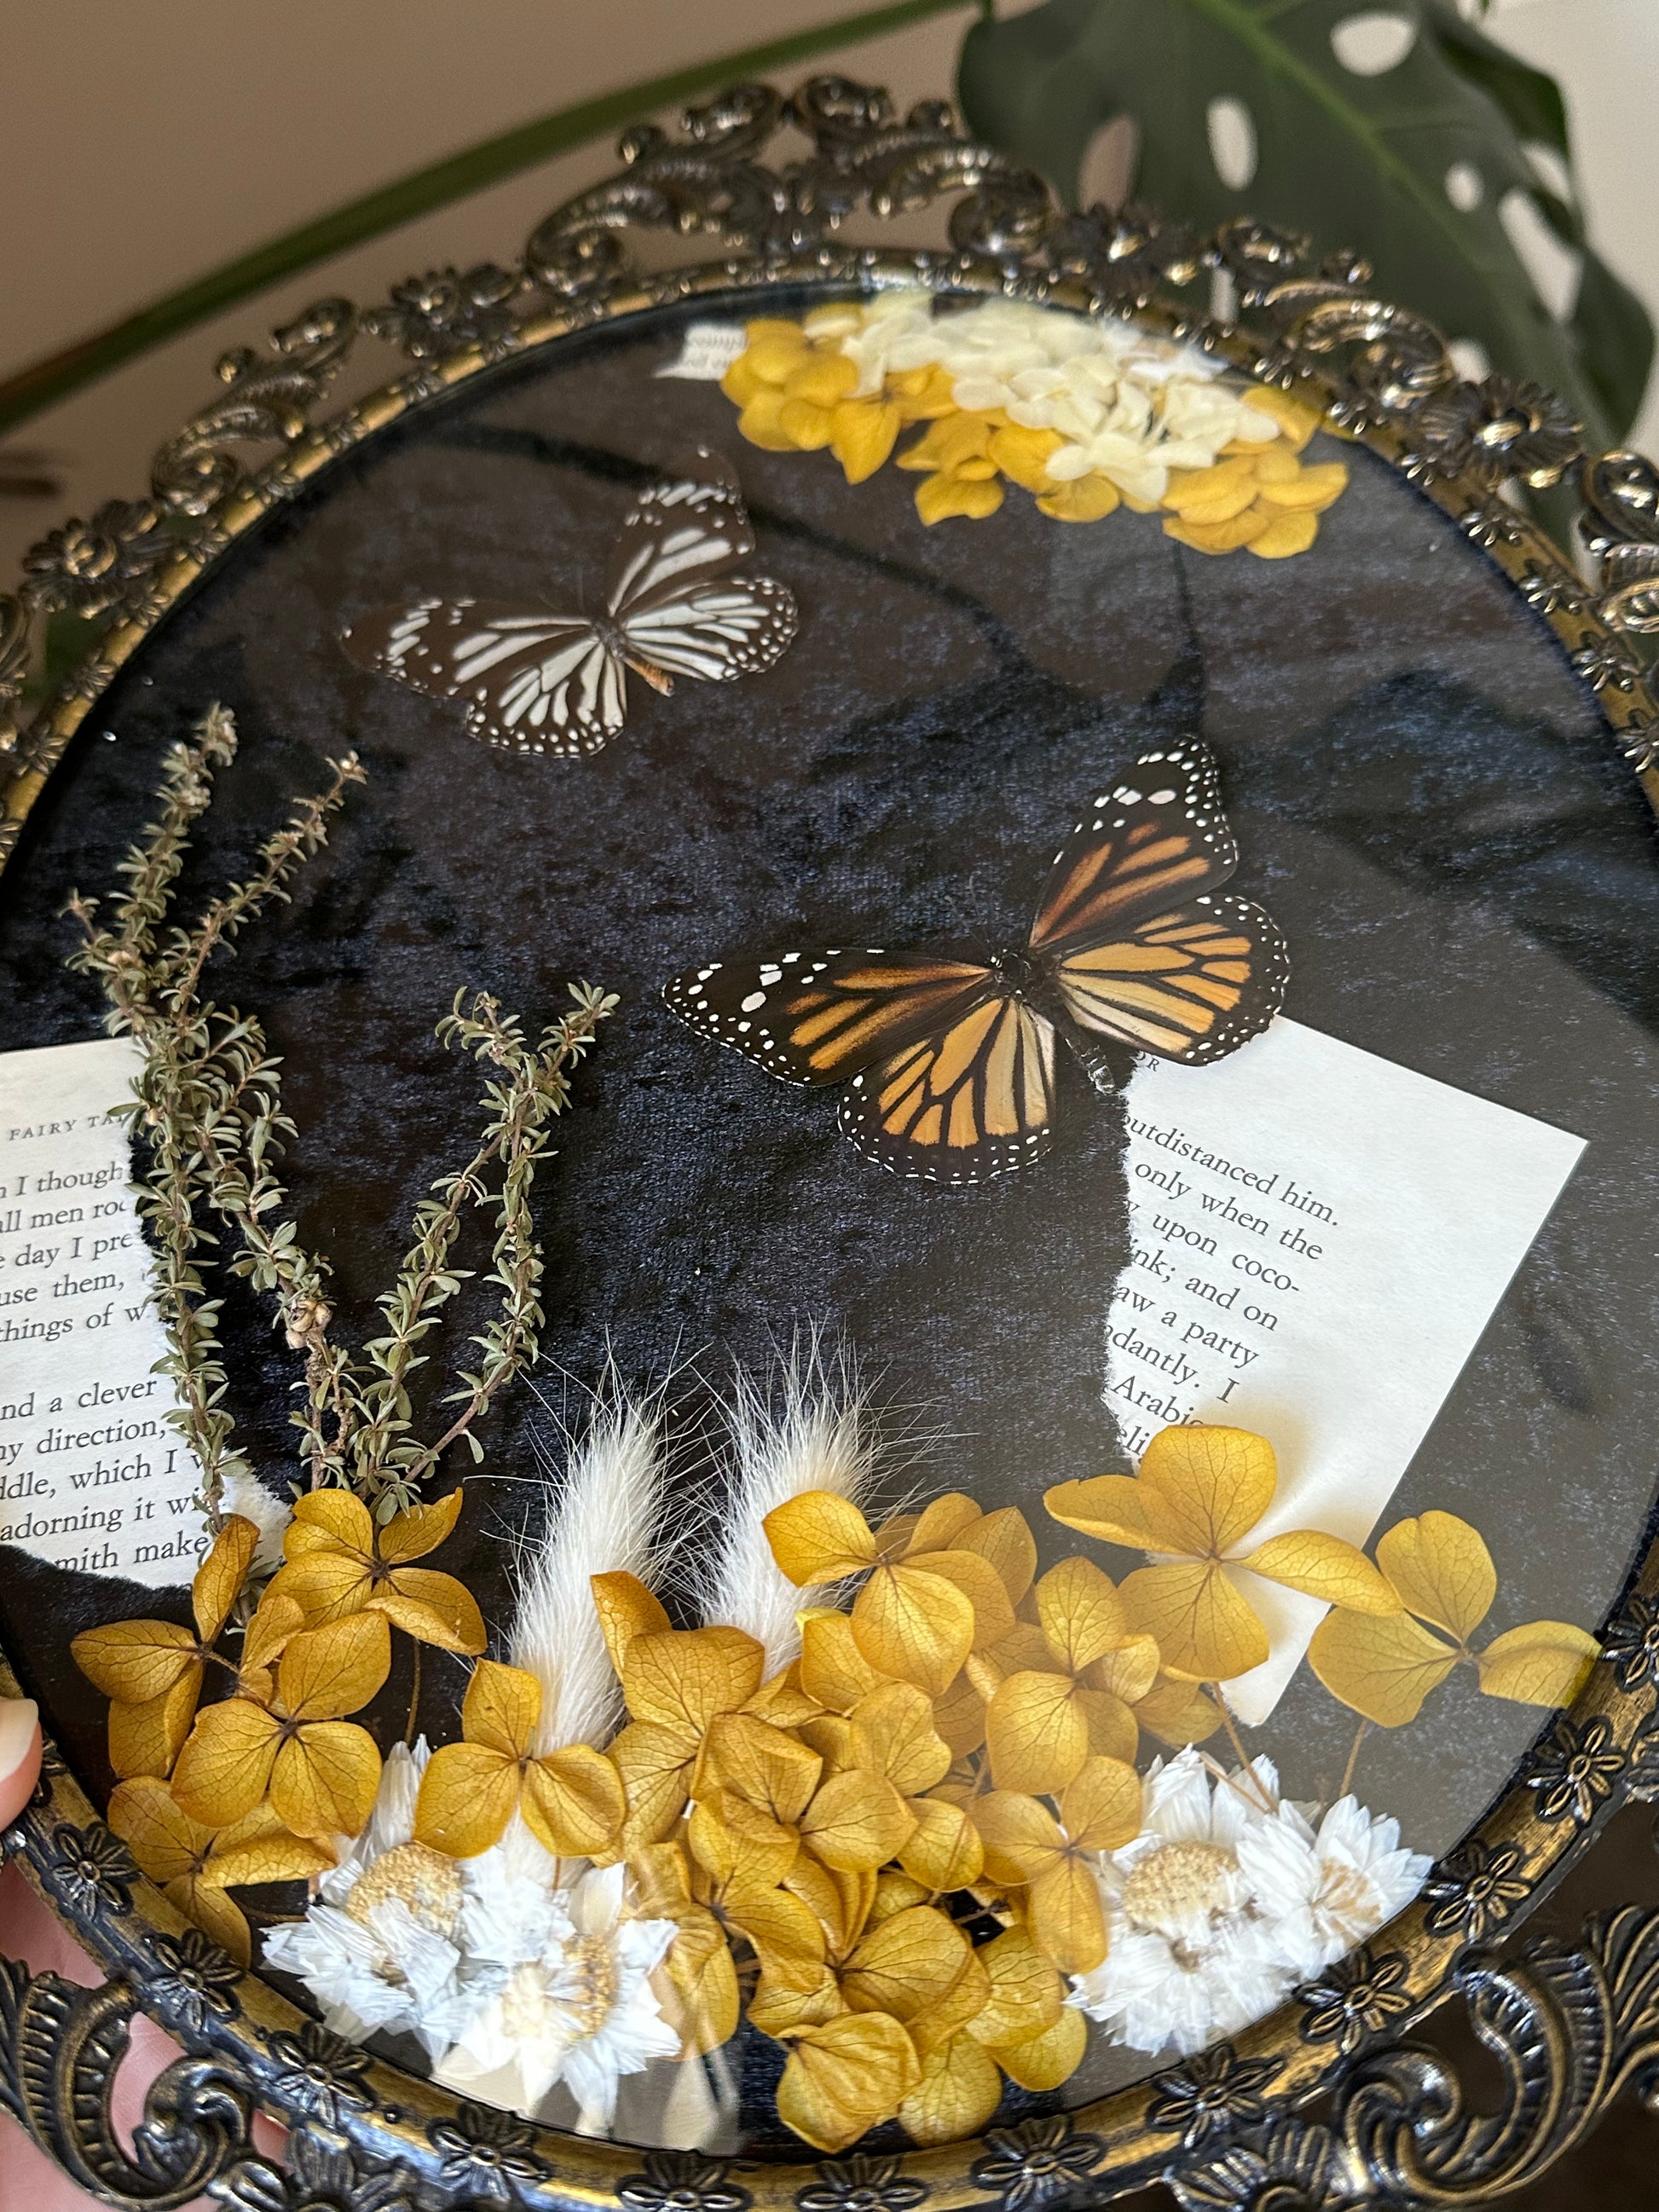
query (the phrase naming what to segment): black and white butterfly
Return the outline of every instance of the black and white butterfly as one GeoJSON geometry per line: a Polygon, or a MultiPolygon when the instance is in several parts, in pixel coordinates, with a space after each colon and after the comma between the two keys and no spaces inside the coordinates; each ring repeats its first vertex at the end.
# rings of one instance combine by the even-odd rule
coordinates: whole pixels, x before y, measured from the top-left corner
{"type": "Polygon", "coordinates": [[[718,457],[699,447],[692,470],[648,487],[629,514],[611,559],[601,612],[568,613],[503,600],[429,597],[370,610],[341,634],[341,644],[353,661],[427,695],[463,702],[470,735],[520,753],[577,756],[598,752],[625,725],[629,669],[665,696],[677,678],[724,682],[770,667],[788,647],[799,627],[796,605],[787,587],[772,578],[730,573],[755,550],[754,537],[735,475],[718,457]]]}
{"type": "Polygon", "coordinates": [[[1229,1054],[1266,1027],[1281,1005],[1289,969],[1285,939],[1269,915],[1255,902],[1218,890],[1237,866],[1237,848],[1221,806],[1216,764],[1200,740],[1187,738],[1143,754],[1127,774],[1103,787],[1054,858],[1024,943],[1000,949],[788,949],[757,961],[708,962],[665,985],[665,1003],[690,1027],[793,1085],[841,1085],[840,1126],[861,1152],[893,1173],[955,1185],[972,1184],[1023,1166],[1048,1147],[1054,1116],[1056,1037],[1062,1037],[1097,1090],[1110,1090],[1136,1050],[1197,1066],[1229,1054]]]}

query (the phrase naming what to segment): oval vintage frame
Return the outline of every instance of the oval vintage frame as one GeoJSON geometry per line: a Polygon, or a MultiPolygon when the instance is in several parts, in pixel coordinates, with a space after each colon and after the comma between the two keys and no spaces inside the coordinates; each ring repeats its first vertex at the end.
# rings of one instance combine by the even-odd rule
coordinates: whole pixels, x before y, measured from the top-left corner
{"type": "MultiPolygon", "coordinates": [[[[1624,1800],[1659,1801],[1659,1541],[1653,1542],[1601,1632],[1605,1654],[1577,1704],[1543,1730],[1516,1784],[1395,1922],[1255,2027],[1089,2107],[1021,2121],[943,2148],[782,2165],[592,2142],[468,2104],[335,2038],[178,1916],[103,1823],[50,1742],[36,1798],[0,1843],[107,1973],[94,1990],[0,1959],[0,2102],[70,2177],[111,2203],[167,2212],[203,2191],[243,2212],[426,2212],[483,2203],[568,2212],[937,2212],[989,2202],[1013,2212],[1109,2200],[1162,2178],[1184,2208],[1249,2207],[1279,2191],[1315,2205],[1466,2203],[1525,2186],[1580,2139],[1615,2095],[1659,2074],[1659,1914],[1629,1905],[1589,1923],[1576,1949],[1534,1942],[1508,1959],[1485,1947],[1526,1915],[1624,1800]],[[1455,1994],[1504,2074],[1498,2111],[1471,2111],[1454,2065],[1430,2046],[1395,2039],[1455,1994]],[[130,2154],[110,2120],[109,2087],[136,2011],[157,2020],[186,2051],[154,2082],[130,2154]],[[289,2129],[284,2171],[253,2143],[256,2107],[289,2129]]],[[[1437,331],[1373,294],[1367,264],[1347,254],[1310,264],[1307,240],[1242,219],[1206,240],[1144,208],[1064,214],[1040,177],[964,135],[947,102],[924,102],[901,121],[878,89],[818,76],[787,100],[766,86],[740,85],[684,115],[679,137],[641,125],[619,142],[624,169],[549,215],[515,264],[411,277],[370,310],[327,298],[275,334],[269,354],[239,349],[216,364],[225,391],[157,453],[147,498],[107,503],[32,547],[16,592],[0,599],[0,869],[70,739],[116,672],[237,539],[344,452],[496,363],[655,306],[697,300],[733,309],[774,286],[923,286],[951,296],[999,295],[1094,313],[1127,313],[1261,380],[1302,390],[1457,523],[1553,629],[1654,809],[1659,812],[1659,699],[1630,640],[1659,629],[1659,471],[1633,453],[1588,457],[1560,404],[1534,386],[1462,380],[1437,331]],[[50,616],[64,611],[101,623],[90,653],[29,720],[21,706],[50,616]],[[904,216],[953,191],[949,250],[918,252],[836,242],[843,223],[904,216]],[[313,426],[310,413],[365,337],[392,345],[412,364],[392,382],[313,426]],[[642,278],[620,243],[629,227],[720,238],[726,258],[642,278]],[[1573,481],[1585,574],[1503,492],[1573,481]],[[796,134],[795,159],[774,169],[761,158],[778,133],[796,134]]]]}

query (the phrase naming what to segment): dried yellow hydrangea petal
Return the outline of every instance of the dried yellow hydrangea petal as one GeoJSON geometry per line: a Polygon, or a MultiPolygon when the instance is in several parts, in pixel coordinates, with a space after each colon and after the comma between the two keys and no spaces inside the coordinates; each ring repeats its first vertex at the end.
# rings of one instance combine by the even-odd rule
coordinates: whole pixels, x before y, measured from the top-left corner
{"type": "Polygon", "coordinates": [[[877,1543],[863,1512],[848,1499],[830,1491],[814,1490],[800,1493],[768,1513],[762,1524],[775,1563],[786,1577],[799,1587],[833,1583],[874,1565],[878,1556],[877,1543]]]}
{"type": "Polygon", "coordinates": [[[1135,1477],[1107,1475],[1065,1482],[1044,1492],[1044,1506],[1050,1516],[1063,1525],[1098,1539],[1137,1549],[1152,1549],[1154,1539],[1145,1514],[1145,1494],[1135,1477]]]}
{"type": "Polygon", "coordinates": [[[957,411],[952,378],[941,365],[935,363],[915,370],[897,372],[888,379],[887,388],[906,423],[938,418],[957,411]]]}
{"type": "Polygon", "coordinates": [[[1401,1610],[1401,1600],[1387,1579],[1357,1547],[1328,1533],[1298,1529],[1277,1536],[1245,1555],[1240,1564],[1266,1578],[1328,1603],[1364,1613],[1384,1614],[1401,1610]]]}
{"type": "Polygon", "coordinates": [[[1026,1902],[1029,1929],[1036,1944],[1061,1972],[1074,1975],[1090,1973],[1107,1955],[1108,1938],[1098,1885],[1092,1868],[1068,1852],[1036,1877],[1029,1886],[1026,1902]]]}
{"type": "Polygon", "coordinates": [[[621,1830],[628,1808],[617,1767],[603,1753],[586,1745],[574,1745],[552,1752],[524,1769],[520,1810],[530,1830],[550,1852],[559,1857],[594,1856],[609,1849],[621,1830]]]}
{"type": "Polygon", "coordinates": [[[668,1632],[672,1624],[656,1595],[633,1574],[618,1571],[590,1577],[590,1589],[607,1651],[618,1678],[622,1678],[627,1649],[636,1635],[668,1632]]]}
{"type": "Polygon", "coordinates": [[[856,364],[844,354],[812,349],[788,373],[785,387],[790,398],[828,410],[837,402],[850,397],[859,380],[856,364]]]}
{"type": "Polygon", "coordinates": [[[915,509],[923,523],[930,526],[951,518],[984,519],[999,510],[1005,495],[1000,481],[994,477],[980,482],[959,475],[941,473],[927,477],[915,491],[915,509]]]}
{"type": "Polygon", "coordinates": [[[434,1753],[420,1783],[414,1834],[416,1841],[456,1857],[471,1857],[490,1847],[500,1837],[520,1805],[520,1781],[517,1762],[500,1750],[481,1743],[466,1741],[445,1745],[434,1753]]]}
{"type": "Polygon", "coordinates": [[[984,1863],[984,1849],[970,1817],[963,1807],[937,1797],[913,1797],[908,1805],[916,1825],[898,1850],[899,1863],[907,1873],[936,1893],[946,1893],[970,1887],[980,1876],[984,1863]]]}
{"type": "Polygon", "coordinates": [[[880,1685],[860,1700],[850,1717],[851,1734],[848,1764],[884,1775],[903,1796],[917,1796],[943,1780],[951,1764],[951,1753],[933,1726],[932,1700],[911,1684],[895,1682],[880,1685]]]}
{"type": "Polygon", "coordinates": [[[1141,1831],[1144,1794],[1140,1778],[1128,1763],[1111,1757],[1093,1756],[1067,1785],[1060,1797],[1060,1818],[1069,1837],[1077,1847],[1090,1851],[1121,1850],[1141,1831]]]}
{"type": "Polygon", "coordinates": [[[1237,550],[1261,536],[1268,528],[1268,520],[1254,504],[1231,520],[1192,525],[1178,519],[1167,520],[1164,526],[1165,535],[1199,551],[1213,556],[1237,550]]]}
{"type": "Polygon", "coordinates": [[[994,2117],[1003,2096],[1003,2078],[995,2060],[965,2035],[954,2036],[922,2061],[919,2081],[898,2106],[898,2118],[914,2141],[922,2147],[944,2144],[978,2135],[994,2117]]]}
{"type": "Polygon", "coordinates": [[[831,416],[830,451],[841,464],[848,484],[858,484],[875,474],[890,456],[902,423],[898,409],[877,399],[848,398],[835,405],[831,416]]]}
{"type": "Polygon", "coordinates": [[[975,1616],[973,1602],[954,1581],[924,1566],[903,1563],[878,1568],[860,1593],[852,1614],[854,1636],[862,1656],[881,1674],[909,1682],[934,1697],[946,1691],[975,1644],[975,1616]]]}
{"type": "Polygon", "coordinates": [[[1305,446],[1323,421],[1322,409],[1316,399],[1291,393],[1276,386],[1252,386],[1244,395],[1244,404],[1270,417],[1279,427],[1280,434],[1297,453],[1305,446]]]}
{"type": "Polygon", "coordinates": [[[1470,1524],[1449,1512],[1432,1510],[1395,1524],[1376,1545],[1376,1561],[1409,1612],[1466,1643],[1490,1611],[1497,1593],[1497,1574],[1485,1541],[1470,1524]]]}
{"type": "Polygon", "coordinates": [[[1114,512],[1126,500],[1116,486],[1104,474],[1094,473],[1054,486],[1042,493],[1036,501],[1039,510],[1049,518],[1064,522],[1084,523],[1096,521],[1114,512]]]}
{"type": "Polygon", "coordinates": [[[229,1516],[193,1577],[191,1603],[198,1634],[204,1644],[212,1644],[222,1629],[246,1577],[258,1539],[257,1526],[241,1516],[229,1516]]]}
{"type": "Polygon", "coordinates": [[[1019,2045],[997,2046],[996,2055],[1002,2069],[1020,2087],[1030,2092],[1053,2092],[1071,2078],[1081,2063],[1088,2044],[1088,2021],[1079,2009],[1067,2006],[1049,2029],[1019,2045]]]}
{"type": "Polygon", "coordinates": [[[921,2080],[921,2065],[910,2037],[898,2022],[883,2013],[848,2014],[802,2032],[793,2045],[775,2096],[780,2119],[818,2150],[832,2154],[843,2149],[881,2120],[892,2116],[921,2080]]]}
{"type": "Polygon", "coordinates": [[[1054,1966],[1042,1956],[1026,1929],[1012,1928],[996,1937],[976,1954],[987,1974],[989,1988],[986,2004],[968,2026],[968,2033],[989,2049],[1025,2041],[1053,2027],[1062,2014],[1065,1986],[1054,1966]]]}
{"type": "Polygon", "coordinates": [[[737,423],[740,434],[749,442],[766,451],[796,451],[795,441],[782,427],[782,412],[787,402],[782,390],[763,386],[743,407],[737,423]]]}
{"type": "Polygon", "coordinates": [[[809,1848],[830,1867],[854,1872],[873,1871],[896,1856],[915,1825],[915,1817],[898,1792],[883,1777],[859,1769],[832,1777],[817,1792],[799,1820],[800,1835],[809,1848]]]}
{"type": "Polygon", "coordinates": [[[1319,1680],[1333,1695],[1378,1725],[1391,1729],[1413,1721],[1425,1698],[1457,1665],[1458,1654],[1405,1612],[1390,1616],[1365,1615],[1334,1608],[1317,1626],[1309,1647],[1309,1661],[1319,1680]]]}
{"type": "Polygon", "coordinates": [[[1295,510],[1323,511],[1334,502],[1348,484],[1349,472],[1345,464],[1335,463],[1300,468],[1292,477],[1261,478],[1258,488],[1261,498],[1273,505],[1295,510]]]}
{"type": "Polygon", "coordinates": [[[119,1779],[143,1776],[164,1777],[171,1772],[190,1732],[202,1688],[199,1666],[183,1675],[171,1688],[153,1698],[137,1702],[111,1702],[108,1716],[108,1750],[112,1769],[119,1779]]]}
{"type": "Polygon", "coordinates": [[[899,457],[898,466],[909,471],[950,473],[959,472],[967,465],[979,461],[991,467],[989,452],[994,427],[986,416],[957,410],[950,415],[935,420],[925,434],[899,457]]]}
{"type": "Polygon", "coordinates": [[[1600,1654],[1600,1646],[1593,1636],[1571,1624],[1540,1620],[1499,1634],[1478,1656],[1480,1688],[1486,1694],[1539,1706],[1563,1706],[1572,1704],[1600,1654]]]}
{"type": "Polygon", "coordinates": [[[1046,428],[1034,428],[1012,424],[993,432],[988,443],[989,457],[1004,475],[1034,493],[1049,493],[1055,489],[1054,481],[1048,474],[1047,462],[1065,441],[1058,432],[1046,428]]]}
{"type": "Polygon", "coordinates": [[[270,1803],[282,1822],[296,1835],[309,1837],[360,1834],[372,1812],[382,1769],[379,1751],[368,1732],[355,1722],[328,1720],[305,1725],[277,1750],[270,1777],[270,1803]]]}
{"type": "Polygon", "coordinates": [[[1287,511],[1274,515],[1257,536],[1250,540],[1247,550],[1257,558],[1273,559],[1290,557],[1307,550],[1316,540],[1318,526],[1316,515],[1311,511],[1287,511]]]}
{"type": "Polygon", "coordinates": [[[1024,1671],[1010,1676],[996,1689],[987,1707],[987,1741],[993,1778],[998,1790],[1043,1794],[1063,1787],[1082,1767],[1089,1752],[1088,1724],[1068,1675],[1024,1671]]]}
{"type": "Polygon", "coordinates": [[[1218,1564],[1204,1559],[1184,1560],[1138,1571],[1127,1577],[1120,1591],[1135,1627],[1157,1640],[1168,1670],[1201,1681],[1229,1680],[1265,1662],[1269,1654],[1268,1638],[1258,1615],[1218,1564]]]}
{"type": "Polygon", "coordinates": [[[200,1680],[202,1663],[191,1632],[173,1622],[135,1620],[85,1631],[74,1638],[71,1648],[77,1667],[107,1698],[129,1705],[148,1704],[173,1690],[186,1677],[200,1680]]]}

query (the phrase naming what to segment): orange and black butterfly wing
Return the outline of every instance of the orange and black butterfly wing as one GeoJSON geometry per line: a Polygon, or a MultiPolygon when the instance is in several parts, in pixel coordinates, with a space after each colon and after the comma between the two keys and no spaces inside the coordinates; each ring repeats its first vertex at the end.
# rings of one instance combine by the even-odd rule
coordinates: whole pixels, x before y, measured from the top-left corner
{"type": "Polygon", "coordinates": [[[1042,893],[1029,939],[1029,950],[1052,963],[1077,945],[1102,944],[1125,937],[1137,922],[1215,890],[1234,872],[1238,852],[1221,805],[1218,772],[1209,750],[1197,738],[1184,738],[1142,755],[1127,774],[1103,790],[1057,854],[1042,893]]]}
{"type": "Polygon", "coordinates": [[[665,1005],[694,1031],[738,1052],[782,1080],[804,1085],[844,1083],[919,1038],[943,1028],[986,999],[996,986],[994,973],[984,963],[924,952],[832,948],[783,952],[759,961],[709,963],[672,978],[662,990],[665,1005]]]}
{"type": "Polygon", "coordinates": [[[971,1185],[1013,1170],[1042,1155],[1050,1140],[1054,1073],[1054,1027],[1022,998],[1001,990],[957,1015],[949,1024],[911,1042],[873,1066],[854,1076],[842,1099],[840,1116],[843,1131],[866,1156],[895,1174],[952,1185],[971,1185]]]}
{"type": "Polygon", "coordinates": [[[1089,1041],[1097,1037],[1196,1066],[1221,1058],[1267,1026],[1282,1003],[1290,964],[1285,939],[1270,915],[1255,902],[1228,894],[1200,896],[1188,904],[1144,919],[1120,937],[1072,948],[1055,961],[1050,973],[1066,1011],[1087,1036],[1076,1042],[1079,1058],[1098,1085],[1109,1081],[1107,1066],[1089,1041]]]}

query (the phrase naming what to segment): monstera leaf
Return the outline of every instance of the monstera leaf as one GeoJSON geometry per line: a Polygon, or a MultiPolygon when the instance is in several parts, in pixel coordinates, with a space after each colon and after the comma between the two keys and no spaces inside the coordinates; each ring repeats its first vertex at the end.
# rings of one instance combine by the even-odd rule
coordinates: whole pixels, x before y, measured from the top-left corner
{"type": "Polygon", "coordinates": [[[1357,9],[1351,0],[1049,0],[1027,14],[975,25],[964,42],[961,100],[973,131],[1045,173],[1064,196],[1075,198],[1084,155],[1099,127],[1126,114],[1139,125],[1141,149],[1135,195],[1207,228],[1245,211],[1367,257],[1383,294],[1425,314],[1452,338],[1475,340],[1494,368],[1546,384],[1574,406],[1592,446],[1616,444],[1640,405],[1653,347],[1653,329],[1635,296],[1588,250],[1578,207],[1547,189],[1524,148],[1533,143],[1567,161],[1566,118],[1556,86],[1461,20],[1448,0],[1395,0],[1383,10],[1357,9]],[[1559,239],[1583,254],[1582,280],[1571,319],[1558,323],[1542,303],[1498,212],[1510,193],[1523,193],[1559,239]],[[1415,33],[1402,59],[1376,75],[1358,75],[1340,59],[1332,37],[1361,14],[1400,17],[1415,33]],[[1222,181],[1211,150],[1208,114],[1216,101],[1238,102],[1254,125],[1256,167],[1240,190],[1222,181]]]}

